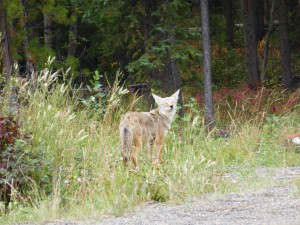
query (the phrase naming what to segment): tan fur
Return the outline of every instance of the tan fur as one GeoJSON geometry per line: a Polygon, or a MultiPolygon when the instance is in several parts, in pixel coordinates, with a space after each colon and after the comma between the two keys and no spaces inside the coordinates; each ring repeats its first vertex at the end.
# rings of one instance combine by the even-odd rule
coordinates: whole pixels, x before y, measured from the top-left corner
{"type": "Polygon", "coordinates": [[[153,95],[154,98],[159,107],[149,112],[129,112],[123,115],[119,126],[123,160],[124,164],[127,169],[128,165],[128,161],[132,158],[132,160],[136,170],[140,169],[139,168],[137,160],[137,155],[142,146],[143,141],[147,143],[148,151],[148,157],[152,162],[152,154],[153,144],[156,147],[155,162],[161,163],[163,160],[162,151],[162,147],[163,141],[170,127],[176,112],[176,107],[178,98],[179,90],[170,97],[164,98],[160,98],[159,96],[153,95]]]}

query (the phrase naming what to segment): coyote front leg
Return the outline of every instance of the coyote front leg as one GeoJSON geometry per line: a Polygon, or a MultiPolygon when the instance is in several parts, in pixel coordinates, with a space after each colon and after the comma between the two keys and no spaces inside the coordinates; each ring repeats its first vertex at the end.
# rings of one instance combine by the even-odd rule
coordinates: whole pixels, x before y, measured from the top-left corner
{"type": "Polygon", "coordinates": [[[152,154],[154,153],[152,153],[154,141],[155,141],[155,138],[150,138],[147,144],[148,144],[147,148],[148,152],[147,151],[148,155],[148,159],[150,160],[151,163],[152,161],[152,154]]]}
{"type": "Polygon", "coordinates": [[[163,142],[163,138],[157,138],[155,141],[156,150],[157,152],[156,159],[156,163],[162,163],[163,161],[163,155],[162,150],[163,142]]]}

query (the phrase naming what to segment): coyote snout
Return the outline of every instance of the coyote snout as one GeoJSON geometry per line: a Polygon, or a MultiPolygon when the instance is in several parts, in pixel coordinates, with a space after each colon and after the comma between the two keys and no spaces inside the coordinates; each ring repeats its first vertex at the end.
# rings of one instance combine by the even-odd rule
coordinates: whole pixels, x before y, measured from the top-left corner
{"type": "Polygon", "coordinates": [[[157,108],[149,112],[129,112],[123,115],[119,126],[123,160],[124,165],[127,169],[129,160],[132,159],[134,165],[136,170],[140,170],[137,161],[137,155],[142,146],[143,141],[147,143],[148,151],[148,157],[152,162],[152,149],[154,144],[156,149],[155,160],[156,163],[161,163],[163,160],[162,151],[162,147],[163,141],[170,127],[176,113],[177,103],[180,89],[170,97],[162,98],[154,94],[153,95],[154,99],[158,106],[157,108]]]}

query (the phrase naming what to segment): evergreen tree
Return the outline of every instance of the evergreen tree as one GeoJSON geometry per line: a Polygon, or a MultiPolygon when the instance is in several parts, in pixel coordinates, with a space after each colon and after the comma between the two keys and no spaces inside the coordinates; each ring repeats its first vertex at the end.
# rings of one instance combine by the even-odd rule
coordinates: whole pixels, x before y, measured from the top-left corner
{"type": "Polygon", "coordinates": [[[203,55],[203,64],[204,86],[204,93],[205,119],[205,123],[209,128],[213,128],[215,126],[213,102],[211,72],[211,49],[210,44],[209,23],[209,9],[208,0],[202,0],[201,3],[201,13],[202,33],[203,55]]]}

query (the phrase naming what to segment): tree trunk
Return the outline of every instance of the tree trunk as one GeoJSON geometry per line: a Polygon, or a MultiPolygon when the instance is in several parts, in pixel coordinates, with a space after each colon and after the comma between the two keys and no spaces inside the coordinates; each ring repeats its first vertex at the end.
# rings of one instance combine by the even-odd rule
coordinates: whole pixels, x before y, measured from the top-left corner
{"type": "MultiPolygon", "coordinates": [[[[176,90],[180,89],[181,85],[180,79],[180,75],[178,67],[174,59],[171,58],[170,60],[171,60],[170,64],[171,68],[171,74],[173,82],[173,86],[175,90],[176,90]]],[[[182,93],[180,90],[178,101],[179,105],[181,106],[179,110],[179,114],[182,118],[184,114],[183,109],[182,93]]],[[[174,45],[176,41],[176,38],[173,36],[175,35],[170,35],[169,38],[172,42],[174,45]]]]}
{"type": "Polygon", "coordinates": [[[76,47],[77,31],[78,30],[77,25],[77,13],[72,10],[71,16],[71,20],[69,30],[69,41],[68,52],[68,56],[75,56],[76,51],[76,47]]]}
{"type": "MultiPolygon", "coordinates": [[[[142,22],[143,42],[143,46],[141,54],[148,54],[148,50],[147,45],[150,35],[151,31],[151,25],[150,27],[151,22],[151,18],[152,10],[151,5],[149,1],[143,1],[143,5],[145,9],[145,13],[142,18],[141,20],[142,22]]],[[[145,96],[147,100],[148,104],[148,107],[151,111],[155,106],[155,101],[152,95],[151,91],[151,87],[148,82],[147,84],[148,84],[147,90],[145,96]]],[[[156,72],[157,71],[151,71],[150,76],[152,78],[156,72]]],[[[125,80],[128,79],[128,76],[123,78],[125,78],[125,80]]]]}
{"type": "MultiPolygon", "coordinates": [[[[264,3],[264,12],[265,18],[264,16],[265,20],[265,24],[269,24],[270,22],[269,23],[270,17],[270,10],[272,6],[270,5],[273,4],[269,2],[270,0],[265,0],[263,1],[264,3]]],[[[274,0],[271,0],[272,1],[274,0]]]]}
{"type": "Polygon", "coordinates": [[[254,12],[253,5],[251,0],[241,0],[242,16],[243,17],[245,46],[245,54],[246,62],[248,77],[248,83],[251,88],[255,88],[258,86],[259,82],[258,61],[256,38],[254,24],[254,12]]]}
{"type": "Polygon", "coordinates": [[[226,17],[226,30],[227,40],[228,44],[232,47],[234,47],[234,29],[233,12],[233,7],[232,0],[224,0],[225,9],[226,17]]]}
{"type": "Polygon", "coordinates": [[[278,16],[279,20],[280,40],[280,52],[282,69],[283,85],[288,89],[292,89],[293,87],[293,83],[291,65],[291,60],[289,42],[288,38],[287,19],[287,14],[285,0],[278,0],[278,16]]]}
{"type": "Polygon", "coordinates": [[[54,47],[52,45],[52,17],[50,12],[48,12],[45,8],[44,17],[44,42],[45,46],[49,47],[50,48],[54,47]]]}
{"type": "Polygon", "coordinates": [[[6,12],[4,8],[3,1],[1,0],[0,3],[0,31],[2,35],[1,37],[2,57],[3,73],[5,80],[6,84],[7,83],[10,77],[12,69],[12,63],[9,48],[9,36],[7,31],[6,18],[6,12]]]}
{"type": "Polygon", "coordinates": [[[275,1],[277,0],[272,0],[272,3],[271,7],[269,20],[268,31],[266,35],[265,41],[264,52],[263,62],[262,67],[261,77],[261,81],[263,84],[265,77],[265,76],[267,65],[268,57],[269,43],[269,39],[271,34],[273,30],[274,22],[274,17],[275,1]]]}
{"type": "Polygon", "coordinates": [[[27,29],[27,12],[28,14],[27,0],[23,0],[22,3],[24,7],[23,17],[24,23],[24,39],[23,43],[24,51],[26,62],[26,70],[25,72],[27,77],[30,78],[32,73],[34,72],[34,68],[31,59],[31,54],[28,50],[29,46],[29,41],[27,29]]]}
{"type": "Polygon", "coordinates": [[[254,19],[254,24],[256,37],[256,41],[258,42],[262,40],[265,34],[264,17],[264,1],[262,0],[251,0],[253,1],[254,19]]]}
{"type": "Polygon", "coordinates": [[[213,128],[215,125],[214,115],[213,102],[212,88],[211,67],[211,51],[209,29],[209,9],[208,0],[201,0],[201,13],[202,33],[203,55],[203,65],[204,87],[204,93],[205,115],[205,123],[209,128],[213,128]]]}

